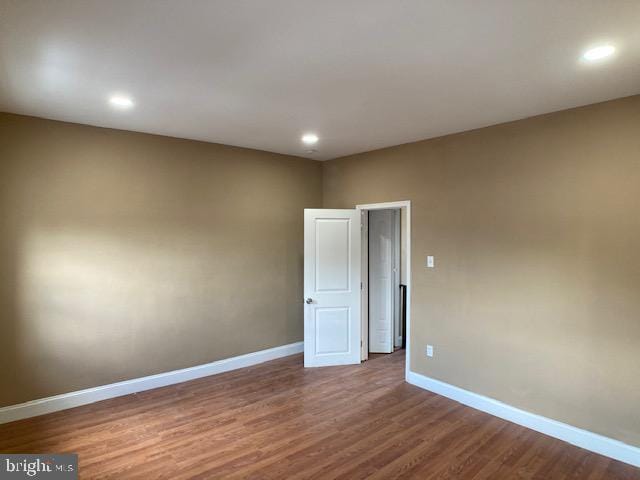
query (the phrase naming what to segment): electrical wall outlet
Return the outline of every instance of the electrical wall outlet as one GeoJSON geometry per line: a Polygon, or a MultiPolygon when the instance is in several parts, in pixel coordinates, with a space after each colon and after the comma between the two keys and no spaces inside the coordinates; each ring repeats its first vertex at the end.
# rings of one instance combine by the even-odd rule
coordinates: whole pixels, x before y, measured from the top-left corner
{"type": "Polygon", "coordinates": [[[431,345],[427,345],[426,348],[426,353],[427,357],[433,357],[434,353],[433,350],[433,346],[431,345]]]}
{"type": "Polygon", "coordinates": [[[429,268],[435,268],[435,261],[434,256],[427,256],[426,266],[429,268]]]}

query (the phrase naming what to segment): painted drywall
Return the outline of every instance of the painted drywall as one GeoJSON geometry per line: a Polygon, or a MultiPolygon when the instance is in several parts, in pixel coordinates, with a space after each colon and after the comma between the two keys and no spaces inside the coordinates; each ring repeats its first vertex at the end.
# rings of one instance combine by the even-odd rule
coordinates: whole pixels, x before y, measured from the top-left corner
{"type": "Polygon", "coordinates": [[[0,113],[0,365],[0,406],[186,367],[298,341],[303,339],[303,208],[321,207],[321,165],[316,161],[206,143],[66,123],[0,113]]]}
{"type": "Polygon", "coordinates": [[[640,447],[640,157],[640,95],[609,102],[324,162],[324,208],[347,208],[359,204],[404,200],[412,201],[412,277],[411,370],[527,410],[640,447]],[[435,356],[428,360],[424,354],[427,342],[435,346],[435,356]],[[426,255],[435,255],[436,269],[425,268],[426,255]]]}

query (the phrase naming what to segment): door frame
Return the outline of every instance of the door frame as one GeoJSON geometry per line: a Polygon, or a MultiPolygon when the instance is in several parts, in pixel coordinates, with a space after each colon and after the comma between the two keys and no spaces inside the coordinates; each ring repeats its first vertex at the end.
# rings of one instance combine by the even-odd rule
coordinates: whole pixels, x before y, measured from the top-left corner
{"type": "MultiPolygon", "coordinates": [[[[406,200],[402,201],[398,201],[368,204],[360,204],[355,206],[356,209],[362,211],[388,209],[398,209],[406,208],[406,223],[401,225],[402,234],[406,235],[407,243],[406,259],[407,279],[406,291],[407,295],[406,316],[406,346],[405,369],[405,378],[408,377],[410,370],[411,326],[411,285],[412,281],[411,276],[411,200],[406,200]]],[[[368,330],[368,319],[361,308],[361,328],[368,330]],[[363,325],[367,320],[367,326],[363,325]]],[[[361,290],[361,297],[369,293],[361,290]]],[[[368,261],[368,258],[361,261],[368,261]]]]}
{"type": "Polygon", "coordinates": [[[369,292],[368,269],[369,255],[368,240],[369,234],[368,229],[369,219],[368,210],[364,209],[357,209],[360,211],[361,225],[361,314],[361,352],[360,354],[361,362],[368,360],[369,349],[368,332],[369,310],[368,306],[369,300],[369,292]],[[365,273],[365,265],[367,267],[365,273]]]}

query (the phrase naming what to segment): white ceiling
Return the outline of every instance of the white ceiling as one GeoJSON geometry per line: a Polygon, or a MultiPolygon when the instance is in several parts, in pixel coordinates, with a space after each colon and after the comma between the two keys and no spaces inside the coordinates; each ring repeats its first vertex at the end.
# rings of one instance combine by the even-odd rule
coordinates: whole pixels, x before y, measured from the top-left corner
{"type": "Polygon", "coordinates": [[[320,159],[332,158],[600,101],[640,93],[640,0],[345,0],[0,0],[0,110],[101,126],[210,141],[320,159]],[[600,42],[616,44],[616,57],[589,66],[579,60],[584,49],[600,42]],[[126,112],[113,109],[106,101],[113,92],[125,92],[135,99],[136,107],[126,112]],[[307,155],[299,137],[305,132],[316,132],[320,137],[316,154],[307,155]]]}

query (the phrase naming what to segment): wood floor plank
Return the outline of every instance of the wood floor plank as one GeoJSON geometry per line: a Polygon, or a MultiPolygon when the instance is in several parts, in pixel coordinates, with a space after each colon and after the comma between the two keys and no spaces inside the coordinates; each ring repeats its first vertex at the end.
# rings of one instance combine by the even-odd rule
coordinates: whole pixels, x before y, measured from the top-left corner
{"type": "Polygon", "coordinates": [[[393,354],[376,356],[362,365],[304,369],[300,354],[239,370],[109,400],[0,426],[0,451],[7,453],[78,452],[81,479],[284,479],[293,480],[414,478],[424,480],[467,479],[640,480],[640,470],[567,444],[404,383],[404,350],[393,354]]]}

